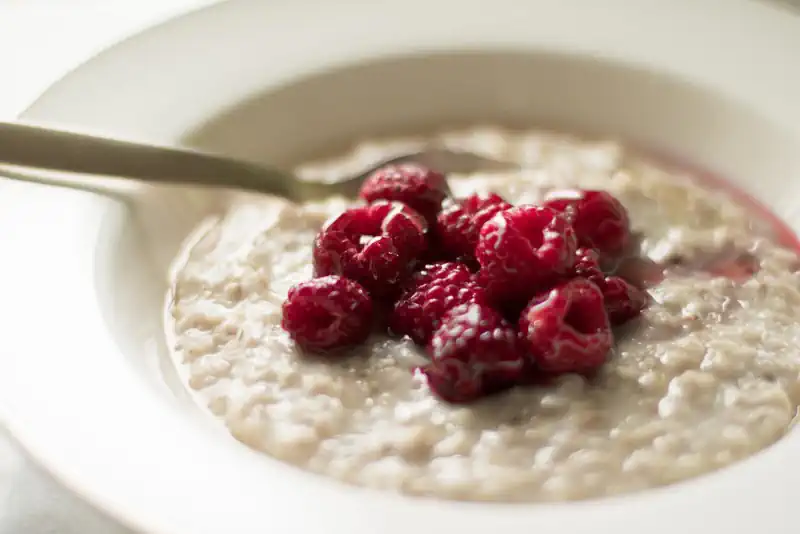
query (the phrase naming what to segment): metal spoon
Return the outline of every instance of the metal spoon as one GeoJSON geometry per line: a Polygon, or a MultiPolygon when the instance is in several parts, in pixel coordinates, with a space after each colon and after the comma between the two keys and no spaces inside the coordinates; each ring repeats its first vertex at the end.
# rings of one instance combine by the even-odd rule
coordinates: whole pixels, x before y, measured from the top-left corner
{"type": "Polygon", "coordinates": [[[334,183],[324,183],[301,180],[291,172],[250,162],[193,150],[143,144],[18,123],[0,122],[0,165],[11,165],[13,169],[5,175],[15,179],[72,187],[76,183],[63,173],[79,174],[83,180],[81,187],[86,188],[86,180],[106,182],[110,179],[131,179],[152,184],[181,184],[243,190],[280,196],[296,202],[318,199],[334,195],[355,196],[363,180],[378,167],[391,163],[414,161],[446,173],[508,168],[513,165],[470,153],[434,146],[377,162],[334,183]]]}

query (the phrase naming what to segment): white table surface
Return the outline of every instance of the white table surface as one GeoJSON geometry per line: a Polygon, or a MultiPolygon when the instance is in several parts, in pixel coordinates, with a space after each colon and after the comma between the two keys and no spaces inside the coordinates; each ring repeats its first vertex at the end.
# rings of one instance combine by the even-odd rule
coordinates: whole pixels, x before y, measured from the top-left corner
{"type": "MultiPolygon", "coordinates": [[[[104,48],[130,34],[171,16],[216,0],[0,0],[0,121],[14,118],[44,90],[71,69],[104,48]]],[[[15,444],[0,429],[0,534],[133,534],[127,529],[120,527],[62,488],[42,471],[22,456],[15,444]]],[[[800,8],[800,0],[780,0],[786,3],[796,3],[800,8]]]]}
{"type": "MultiPolygon", "coordinates": [[[[209,3],[213,0],[0,0],[0,121],[14,118],[51,84],[70,70],[102,49],[128,35],[176,14],[209,3]]],[[[21,455],[19,450],[0,429],[0,534],[132,534],[128,531],[103,516],[61,487],[21,455]]]]}

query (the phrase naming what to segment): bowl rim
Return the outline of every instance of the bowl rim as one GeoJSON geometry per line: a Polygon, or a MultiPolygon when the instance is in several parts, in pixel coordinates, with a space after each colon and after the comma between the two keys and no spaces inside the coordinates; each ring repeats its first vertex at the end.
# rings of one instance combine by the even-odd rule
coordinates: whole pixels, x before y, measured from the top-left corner
{"type": "MultiPolygon", "coordinates": [[[[284,531],[372,533],[377,523],[387,534],[404,533],[411,527],[428,533],[456,526],[464,534],[500,527],[513,533],[535,529],[573,534],[587,532],[601,522],[623,534],[638,532],[645,521],[653,533],[698,532],[713,523],[731,533],[766,525],[778,534],[789,531],[791,465],[800,466],[796,435],[783,440],[767,452],[725,471],[681,486],[681,491],[656,490],[619,499],[527,507],[500,504],[478,505],[412,499],[343,486],[276,462],[254,461],[258,454],[214,440],[175,408],[146,393],[146,385],[126,368],[121,359],[100,357],[118,351],[93,296],[100,223],[119,205],[95,196],[22,184],[8,184],[0,201],[0,223],[26,229],[8,244],[7,255],[20,259],[4,268],[6,300],[16,311],[4,318],[13,333],[5,345],[11,359],[6,389],[9,428],[30,455],[65,485],[127,526],[156,534],[218,534],[237,521],[237,533],[262,532],[266,524],[284,531]],[[56,356],[75,346],[105,379],[70,386],[88,364],[56,356]],[[57,296],[43,311],[31,298],[27,286],[35,283],[44,294],[57,296]],[[58,271],[44,269],[58,257],[58,271]],[[55,394],[58,402],[49,401],[43,392],[55,394]],[[29,247],[40,240],[48,247],[29,247]],[[47,323],[47,336],[39,331],[47,323]]],[[[219,21],[231,22],[268,14],[261,22],[277,44],[289,42],[299,21],[328,39],[334,35],[324,22],[334,20],[350,36],[331,43],[323,58],[315,47],[298,47],[261,73],[246,75],[241,89],[275,85],[322,66],[333,67],[356,60],[413,50],[421,41],[432,49],[470,43],[488,48],[543,47],[657,66],[756,107],[763,114],[800,136],[800,63],[791,59],[791,50],[800,50],[800,19],[753,0],[681,0],[645,3],[634,0],[608,0],[601,5],[572,0],[496,0],[490,14],[481,0],[410,0],[375,3],[354,1],[350,10],[329,3],[314,4],[315,18],[307,18],[310,0],[271,4],[229,2],[208,6],[166,22],[123,41],[80,66],[43,94],[21,117],[26,120],[74,123],[101,130],[119,127],[139,136],[177,142],[216,101],[199,101],[154,125],[139,127],[115,114],[110,107],[144,89],[129,66],[154,63],[153,50],[161,51],[154,79],[168,80],[169,62],[180,58],[219,21]],[[459,25],[472,31],[468,38],[440,31],[434,17],[422,23],[415,19],[415,10],[446,15],[458,3],[459,25]],[[397,36],[374,30],[374,21],[414,24],[415,31],[397,36]],[[699,28],[715,28],[714,47],[704,46],[708,38],[691,32],[699,28]],[[684,46],[674,48],[674,28],[680,28],[684,46]],[[518,20],[535,12],[535,25],[522,26],[518,20]],[[87,109],[85,94],[103,94],[93,101],[94,111],[87,109]],[[746,57],[751,76],[743,77],[739,68],[746,57]]]]}

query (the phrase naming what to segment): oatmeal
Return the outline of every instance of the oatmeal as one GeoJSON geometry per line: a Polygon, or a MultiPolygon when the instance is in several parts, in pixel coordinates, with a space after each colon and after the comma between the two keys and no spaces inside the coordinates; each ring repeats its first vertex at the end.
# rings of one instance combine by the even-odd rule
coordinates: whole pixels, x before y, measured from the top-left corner
{"type": "MultiPolygon", "coordinates": [[[[410,340],[373,335],[342,360],[304,354],[281,327],[281,308],[291,286],[312,277],[312,243],[324,221],[349,206],[343,198],[299,206],[268,198],[245,198],[194,244],[175,278],[171,305],[177,362],[190,387],[237,439],[278,459],[355,484],[443,498],[500,501],[574,500],[636,491],[682,480],[728,465],[772,444],[789,430],[800,401],[800,311],[800,283],[796,253],[779,245],[769,228],[724,194],[707,190],[689,179],[630,153],[614,142],[591,142],[539,132],[515,133],[488,128],[445,133],[439,139],[456,147],[519,163],[522,170],[447,176],[454,196],[493,191],[516,205],[540,202],[551,191],[572,187],[609,191],[625,205],[642,255],[669,267],[664,277],[648,289],[652,301],[642,316],[619,331],[608,362],[591,379],[568,373],[545,385],[512,389],[468,405],[450,404],[434,396],[418,367],[425,363],[425,353],[410,340]],[[748,265],[735,273],[710,261],[733,255],[747,256],[748,265]]],[[[341,158],[300,168],[307,177],[332,179],[380,155],[401,152],[416,139],[365,144],[341,158]]]]}

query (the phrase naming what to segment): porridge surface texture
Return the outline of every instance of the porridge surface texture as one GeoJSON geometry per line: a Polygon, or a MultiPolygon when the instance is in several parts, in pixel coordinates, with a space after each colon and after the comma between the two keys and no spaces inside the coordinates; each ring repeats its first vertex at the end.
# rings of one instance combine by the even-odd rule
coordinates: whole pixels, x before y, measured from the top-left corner
{"type": "MultiPolygon", "coordinates": [[[[189,387],[237,439],[278,459],[355,484],[454,499],[516,501],[574,500],[629,492],[686,479],[729,464],[772,444],[789,430],[800,401],[800,321],[800,279],[795,252],[779,246],[749,210],[721,193],[704,189],[684,175],[661,168],[609,141],[585,141],[555,134],[476,128],[439,134],[436,138],[454,146],[521,163],[522,170],[450,176],[455,195],[491,190],[518,204],[536,202],[547,191],[571,186],[608,190],[628,208],[634,232],[641,235],[641,252],[660,263],[685,262],[728,250],[746,251],[756,259],[760,270],[751,278],[740,281],[688,269],[668,271],[664,281],[649,289],[653,302],[640,319],[622,332],[608,364],[591,381],[575,375],[562,376],[552,386],[513,390],[468,406],[449,405],[434,397],[415,367],[424,361],[424,353],[408,341],[375,336],[344,359],[330,360],[301,354],[280,327],[281,305],[290,286],[311,276],[311,244],[322,223],[348,206],[342,198],[298,207],[277,199],[245,197],[195,243],[175,277],[170,311],[177,363],[189,387]]],[[[309,178],[334,179],[365,163],[416,145],[418,138],[364,143],[342,157],[299,168],[309,178]]]]}

